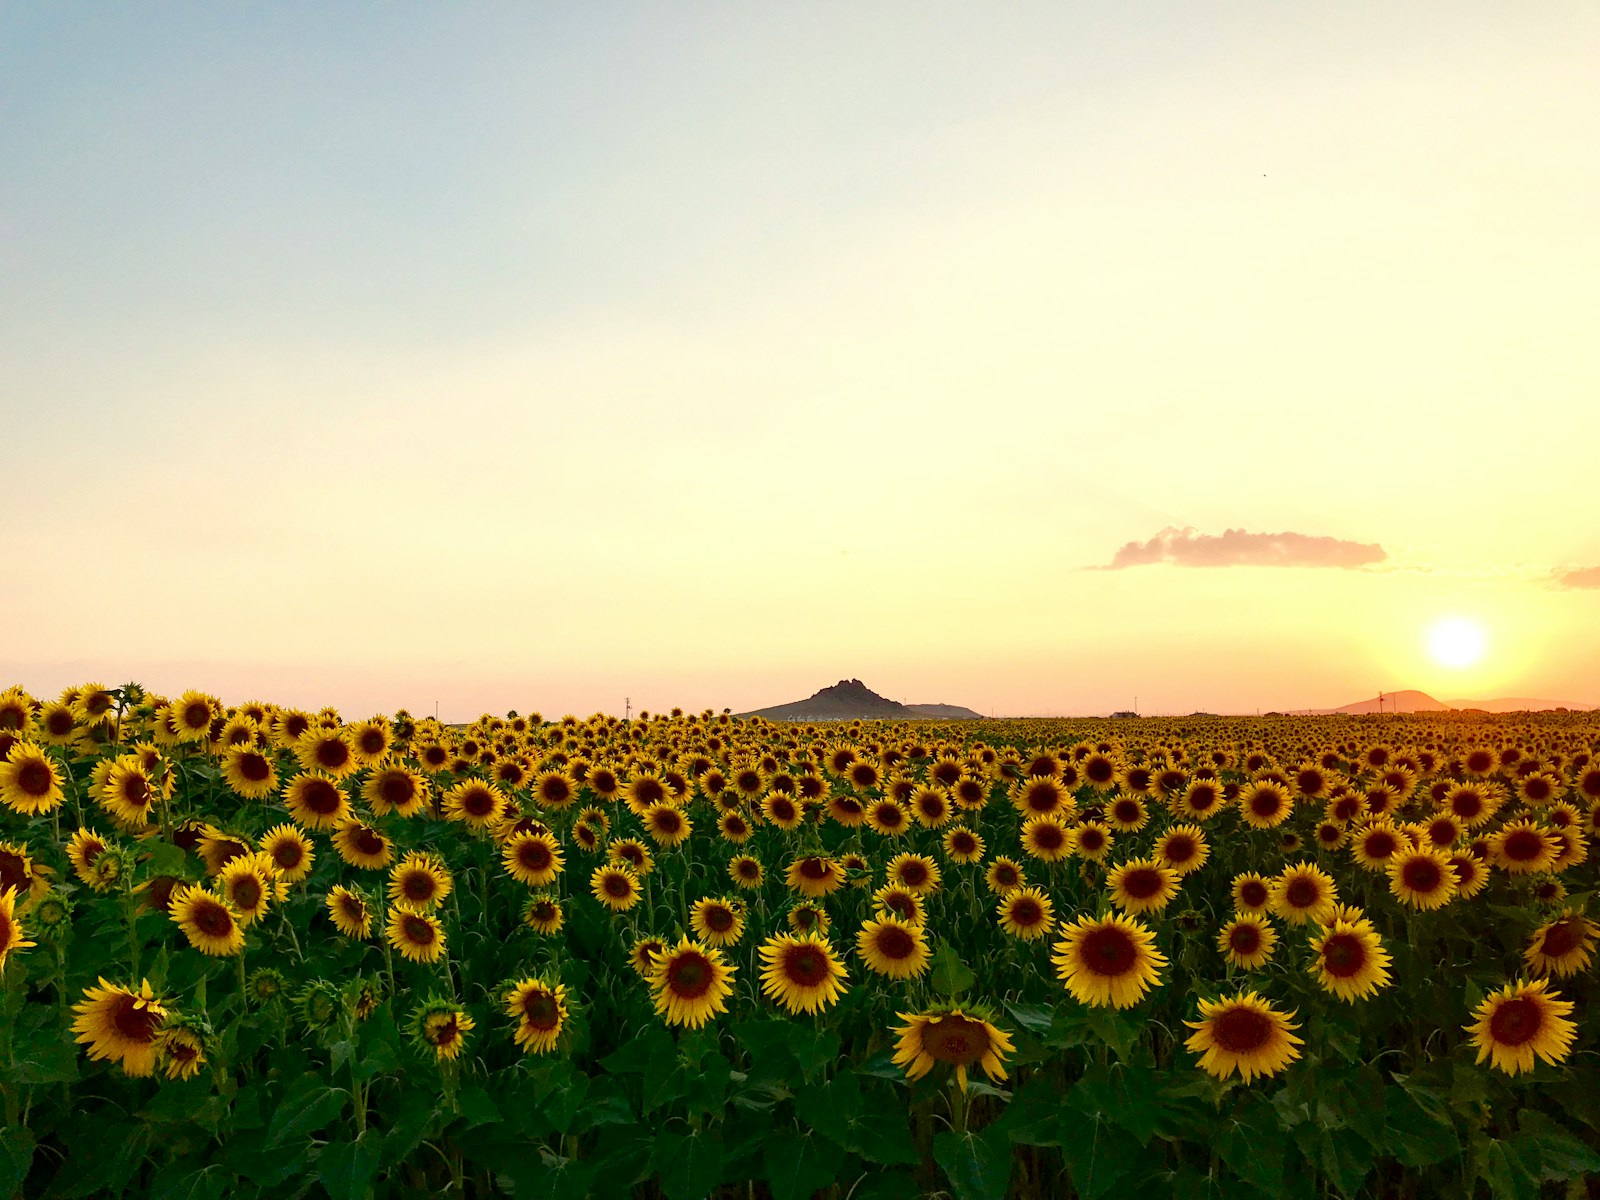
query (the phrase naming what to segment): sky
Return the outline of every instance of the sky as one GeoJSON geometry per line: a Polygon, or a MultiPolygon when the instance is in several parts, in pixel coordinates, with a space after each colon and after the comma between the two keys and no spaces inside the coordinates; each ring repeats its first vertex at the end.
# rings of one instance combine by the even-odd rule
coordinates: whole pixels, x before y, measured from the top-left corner
{"type": "Polygon", "coordinates": [[[1519,696],[1600,705],[1600,88],[1600,9],[1588,3],[1245,3],[282,5],[16,3],[0,7],[0,480],[8,516],[0,579],[0,678],[44,695],[90,680],[367,713],[610,712],[776,705],[850,676],[897,700],[958,703],[1001,715],[1323,708],[1413,687],[1443,699],[1519,696]],[[1446,619],[1473,623],[1486,647],[1475,665],[1452,668],[1429,653],[1429,634],[1446,619]]]}

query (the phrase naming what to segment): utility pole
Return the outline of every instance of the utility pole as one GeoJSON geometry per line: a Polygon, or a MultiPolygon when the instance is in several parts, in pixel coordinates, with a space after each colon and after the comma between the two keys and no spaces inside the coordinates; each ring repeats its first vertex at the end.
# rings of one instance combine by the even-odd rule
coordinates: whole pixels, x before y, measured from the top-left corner
{"type": "Polygon", "coordinates": [[[625,720],[631,719],[631,697],[625,697],[625,720]]]}

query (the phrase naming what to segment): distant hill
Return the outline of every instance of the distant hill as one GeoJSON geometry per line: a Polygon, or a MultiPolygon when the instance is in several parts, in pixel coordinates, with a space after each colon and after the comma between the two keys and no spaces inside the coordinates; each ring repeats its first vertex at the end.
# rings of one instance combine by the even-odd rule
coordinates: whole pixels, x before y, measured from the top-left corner
{"type": "Polygon", "coordinates": [[[1537,698],[1511,697],[1486,700],[1452,700],[1448,702],[1452,707],[1460,709],[1475,709],[1492,713],[1502,713],[1524,711],[1540,711],[1563,708],[1575,711],[1589,711],[1593,705],[1537,698]]]}
{"type": "Polygon", "coordinates": [[[744,717],[759,717],[779,721],[815,721],[869,719],[981,719],[981,713],[961,706],[938,704],[905,705],[875,693],[858,679],[848,679],[820,690],[807,699],[738,714],[744,717]]]}
{"type": "Polygon", "coordinates": [[[1402,713],[1447,711],[1453,706],[1445,704],[1422,692],[1414,690],[1405,690],[1396,692],[1385,693],[1381,696],[1332,709],[1319,711],[1330,714],[1374,714],[1379,712],[1402,713]]]}

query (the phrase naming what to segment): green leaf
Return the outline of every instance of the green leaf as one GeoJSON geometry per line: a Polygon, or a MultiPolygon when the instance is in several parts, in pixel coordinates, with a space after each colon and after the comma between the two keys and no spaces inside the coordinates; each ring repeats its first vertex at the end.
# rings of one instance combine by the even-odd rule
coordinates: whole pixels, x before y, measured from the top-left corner
{"type": "Polygon", "coordinates": [[[1159,1075],[1152,1069],[1119,1064],[1111,1066],[1092,1064],[1067,1097],[1069,1105],[1089,1116],[1107,1120],[1135,1136],[1142,1145],[1147,1145],[1162,1123],[1162,1104],[1159,1075]]]}
{"type": "Polygon", "coordinates": [[[1522,1160],[1538,1164],[1540,1175],[1549,1180],[1560,1181],[1600,1177],[1600,1153],[1551,1118],[1535,1110],[1524,1110],[1519,1117],[1519,1134],[1513,1139],[1522,1160]]]}
{"type": "Polygon", "coordinates": [[[35,1149],[35,1139],[30,1130],[24,1127],[14,1127],[0,1131],[0,1195],[7,1196],[23,1194],[23,1185],[29,1173],[35,1149]]]}
{"type": "Polygon", "coordinates": [[[1008,1014],[1024,1029],[1037,1034],[1045,1034],[1050,1030],[1056,1011],[1052,1006],[1006,1003],[1004,1007],[1008,1014]]]}
{"type": "Polygon", "coordinates": [[[1272,1105],[1257,1095],[1251,1094],[1241,1101],[1230,1116],[1223,1121],[1217,1131],[1213,1144],[1227,1166],[1244,1181],[1275,1197],[1283,1191],[1285,1147],[1272,1105]]]}
{"type": "Polygon", "coordinates": [[[807,1025],[796,1023],[792,1027],[789,1045],[792,1053],[806,1075],[810,1076],[820,1069],[837,1061],[841,1045],[840,1036],[831,1030],[813,1028],[807,1025]]]}
{"type": "Polygon", "coordinates": [[[1486,1182],[1495,1200],[1538,1200],[1540,1189],[1538,1163],[1536,1159],[1530,1162],[1513,1143],[1485,1138],[1474,1143],[1473,1156],[1475,1177],[1486,1182]]]}
{"type": "Polygon", "coordinates": [[[306,1076],[312,1083],[311,1087],[299,1086],[291,1089],[283,1102],[268,1131],[267,1147],[278,1147],[320,1131],[333,1122],[344,1110],[350,1094],[344,1090],[322,1086],[315,1076],[306,1076]]]}
{"type": "Polygon", "coordinates": [[[976,976],[949,943],[945,943],[934,953],[929,981],[933,989],[943,995],[953,997],[965,992],[976,982],[976,976]]]}
{"type": "Polygon", "coordinates": [[[324,1147],[316,1162],[319,1177],[333,1200],[365,1200],[380,1164],[382,1136],[370,1130],[352,1142],[335,1142],[324,1147]]]}
{"type": "Polygon", "coordinates": [[[1373,1167],[1370,1149],[1360,1136],[1348,1130],[1331,1130],[1323,1128],[1318,1133],[1314,1163],[1347,1200],[1354,1200],[1373,1167]]]}
{"type": "Polygon", "coordinates": [[[1058,1140],[1074,1186],[1085,1200],[1094,1200],[1109,1193],[1129,1172],[1140,1158],[1140,1146],[1133,1136],[1116,1128],[1103,1119],[1092,1118],[1088,1121],[1076,1122],[1071,1130],[1062,1129],[1058,1140]]]}
{"type": "Polygon", "coordinates": [[[188,857],[185,851],[179,847],[167,842],[151,839],[147,844],[149,848],[148,868],[151,874],[161,876],[185,876],[187,869],[188,857]]]}
{"type": "Polygon", "coordinates": [[[1425,1089],[1390,1085],[1384,1090],[1385,1149],[1407,1167],[1423,1167],[1457,1158],[1461,1152],[1461,1144],[1448,1111],[1435,1095],[1425,1089]]]}
{"type": "Polygon", "coordinates": [[[656,1135],[651,1157],[652,1166],[659,1174],[662,1188],[670,1200],[700,1200],[710,1194],[720,1180],[724,1157],[722,1143],[717,1136],[704,1132],[692,1132],[686,1135],[666,1130],[656,1135]]]}
{"type": "Polygon", "coordinates": [[[664,1042],[653,1044],[644,1074],[643,1095],[643,1113],[648,1114],[684,1096],[686,1079],[678,1055],[676,1046],[668,1037],[664,1042]]]}
{"type": "Polygon", "coordinates": [[[1012,1154],[1008,1140],[1003,1135],[948,1132],[936,1133],[934,1140],[934,1159],[945,1172],[956,1200],[1004,1200],[1009,1183],[1012,1165],[1012,1154]]]}
{"type": "Polygon", "coordinates": [[[771,1187],[774,1200],[809,1200],[817,1190],[835,1182],[843,1159],[843,1152],[823,1138],[808,1133],[779,1140],[767,1153],[765,1178],[771,1187]]]}
{"type": "Polygon", "coordinates": [[[484,1087],[470,1086],[460,1090],[458,1097],[458,1107],[468,1127],[498,1122],[502,1119],[500,1111],[484,1087]]]}
{"type": "Polygon", "coordinates": [[[800,1120],[844,1149],[868,1161],[882,1165],[915,1164],[919,1160],[903,1107],[897,1103],[877,1105],[869,1114],[858,1078],[855,1074],[841,1074],[829,1083],[807,1085],[795,1095],[795,1111],[800,1120]]]}

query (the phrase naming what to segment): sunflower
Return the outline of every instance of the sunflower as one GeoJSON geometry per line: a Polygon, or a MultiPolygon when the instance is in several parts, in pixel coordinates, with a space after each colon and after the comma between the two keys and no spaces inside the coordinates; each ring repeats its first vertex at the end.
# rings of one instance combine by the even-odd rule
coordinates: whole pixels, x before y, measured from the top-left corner
{"type": "Polygon", "coordinates": [[[1536,808],[1542,808],[1559,800],[1564,793],[1565,787],[1555,775],[1548,772],[1537,771],[1522,777],[1517,784],[1517,795],[1526,805],[1536,808]]]}
{"type": "Polygon", "coordinates": [[[106,891],[106,884],[93,869],[95,862],[109,848],[106,839],[95,831],[80,827],[71,837],[66,848],[67,856],[75,874],[83,882],[97,891],[106,891]]]}
{"type": "MultiPolygon", "coordinates": [[[[198,827],[195,831],[193,849],[205,864],[207,876],[218,876],[226,865],[236,859],[251,854],[252,849],[248,842],[207,823],[195,822],[198,827]]],[[[174,837],[174,841],[181,843],[181,834],[174,837]]]]}
{"type": "Polygon", "coordinates": [[[736,901],[720,898],[705,898],[695,902],[690,911],[690,926],[696,937],[711,947],[722,947],[736,945],[742,938],[746,929],[741,905],[736,901]]]}
{"type": "Polygon", "coordinates": [[[997,919],[1002,929],[1009,935],[1023,941],[1033,941],[1046,936],[1054,923],[1053,903],[1041,889],[1033,887],[1019,889],[1004,896],[996,910],[997,919]]]}
{"type": "Polygon", "coordinates": [[[623,912],[629,910],[639,903],[642,897],[638,876],[632,868],[611,864],[597,867],[591,875],[591,894],[612,912],[623,912]]]}
{"type": "Polygon", "coordinates": [[[1172,869],[1182,876],[1186,876],[1200,869],[1209,857],[1210,849],[1203,832],[1198,826],[1189,824],[1171,826],[1155,843],[1153,851],[1159,863],[1172,869]]]}
{"type": "Polygon", "coordinates": [[[1548,989],[1548,979],[1542,978],[1530,982],[1518,981],[1510,983],[1484,1000],[1474,1011],[1475,1022],[1465,1027],[1478,1051],[1478,1064],[1490,1059],[1494,1067],[1508,1074],[1532,1071],[1538,1058],[1550,1063],[1559,1063],[1567,1059],[1577,1028],[1570,1018],[1574,1005],[1548,989]]]}
{"type": "Polygon", "coordinates": [[[656,958],[666,950],[667,946],[664,940],[653,935],[645,935],[636,939],[632,944],[629,951],[629,964],[638,975],[649,980],[656,958]]]}
{"type": "Polygon", "coordinates": [[[410,1026],[413,1039],[424,1050],[432,1050],[437,1061],[455,1061],[466,1043],[466,1036],[475,1026],[475,1022],[457,1002],[437,996],[431,996],[414,1011],[410,1026]]]}
{"type": "Polygon", "coordinates": [[[1256,829],[1268,829],[1277,827],[1289,819],[1293,811],[1293,801],[1287,789],[1278,783],[1266,780],[1258,780],[1247,785],[1241,789],[1237,803],[1241,815],[1248,825],[1256,829]]]}
{"type": "Polygon", "coordinates": [[[1116,907],[1131,915],[1160,911],[1177,895],[1181,881],[1178,872],[1150,858],[1133,858],[1112,869],[1107,878],[1112,902],[1116,907]]]}
{"type": "Polygon", "coordinates": [[[909,853],[903,853],[893,858],[887,865],[886,874],[888,883],[904,888],[920,897],[926,897],[938,891],[941,885],[941,872],[934,860],[928,856],[909,853]]]}
{"type": "Polygon", "coordinates": [[[293,753],[304,771],[317,772],[340,781],[358,769],[360,764],[345,732],[341,729],[329,729],[314,727],[301,736],[293,747],[293,753]]]}
{"type": "Polygon", "coordinates": [[[814,932],[819,933],[825,932],[831,927],[832,919],[820,902],[804,901],[791,906],[786,915],[786,923],[794,933],[801,934],[814,932]]]}
{"type": "Polygon", "coordinates": [[[1150,817],[1148,806],[1143,798],[1136,796],[1124,796],[1111,800],[1105,809],[1105,822],[1118,832],[1131,833],[1140,831],[1148,824],[1150,817]]]}
{"type": "Polygon", "coordinates": [[[1387,868],[1390,892],[1404,903],[1416,909],[1431,910],[1442,907],[1454,897],[1457,889],[1456,876],[1451,867],[1450,856],[1446,851],[1429,847],[1403,850],[1390,857],[1387,868]]]}
{"type": "Polygon", "coordinates": [[[1529,820],[1523,819],[1504,825],[1490,840],[1490,853],[1495,865],[1511,874],[1527,874],[1551,870],[1563,848],[1554,834],[1529,820]]]}
{"type": "Polygon", "coordinates": [[[725,811],[718,816],[717,825],[719,835],[726,841],[734,845],[742,845],[750,839],[754,831],[750,822],[742,812],[734,811],[725,811]]]}
{"type": "Polygon", "coordinates": [[[332,842],[340,858],[349,865],[364,870],[383,870],[393,861],[393,842],[377,829],[362,821],[352,818],[341,823],[333,833],[332,842]]]}
{"type": "Polygon", "coordinates": [[[1320,988],[1347,1003],[1366,998],[1392,981],[1388,969],[1392,961],[1372,923],[1346,908],[1331,918],[1309,945],[1315,956],[1308,969],[1320,988]]]}
{"type": "Polygon", "coordinates": [[[629,838],[619,840],[611,844],[607,852],[607,861],[614,865],[630,868],[641,879],[653,872],[655,867],[654,859],[648,847],[642,842],[636,839],[629,838]]]}
{"type": "Polygon", "coordinates": [[[84,990],[85,999],[72,1007],[76,1016],[72,1028],[78,1043],[85,1044],[90,1060],[115,1060],[129,1077],[147,1077],[153,1074],[160,1048],[160,1036],[169,1014],[163,1002],[156,997],[147,981],[142,981],[138,991],[112,983],[101,977],[98,986],[84,990]]]}
{"type": "Polygon", "coordinates": [[[226,957],[240,954],[244,948],[243,921],[231,905],[204,888],[184,885],[174,891],[168,915],[184,932],[191,946],[210,956],[226,957]]]}
{"type": "Polygon", "coordinates": [[[1026,885],[1026,877],[1020,865],[1009,857],[998,856],[990,864],[985,875],[986,885],[992,893],[1003,895],[1026,885]]]}
{"type": "Polygon", "coordinates": [[[861,800],[854,796],[843,793],[831,795],[827,801],[827,811],[829,818],[842,827],[849,828],[858,828],[866,822],[866,809],[861,800]]]}
{"type": "Polygon", "coordinates": [[[186,1080],[196,1076],[206,1061],[206,1036],[203,1027],[183,1017],[169,1017],[158,1038],[158,1059],[167,1080],[186,1080]]]}
{"type": "Polygon", "coordinates": [[[1024,780],[1019,780],[1008,790],[1008,797],[1013,806],[1028,818],[1064,811],[1069,811],[1075,806],[1068,791],[1057,776],[1034,776],[1024,780]]]}
{"type": "Polygon", "coordinates": [[[9,887],[0,892],[0,973],[4,969],[6,961],[12,951],[32,947],[37,944],[25,938],[25,932],[16,916],[14,905],[17,893],[15,888],[9,887]]]}
{"type": "Polygon", "coordinates": [[[914,788],[909,798],[908,803],[915,820],[926,828],[939,828],[954,818],[954,811],[948,794],[940,787],[921,785],[914,788]]]}
{"type": "Polygon", "coordinates": [[[450,895],[453,888],[453,879],[441,860],[431,852],[411,851],[391,869],[387,895],[396,906],[418,912],[430,911],[450,895]]]}
{"type": "Polygon", "coordinates": [[[64,802],[61,774],[54,761],[35,743],[20,740],[12,746],[9,757],[0,764],[0,802],[22,815],[30,816],[53,812],[64,802]]]}
{"type": "Polygon", "coordinates": [[[288,884],[299,883],[309,876],[313,865],[314,852],[312,843],[300,830],[291,825],[283,824],[268,830],[258,842],[259,849],[271,859],[273,867],[281,881],[288,884]]]}
{"type": "Polygon", "coordinates": [[[463,823],[473,832],[482,832],[494,824],[508,808],[509,800],[495,785],[479,779],[466,779],[455,785],[443,796],[443,814],[447,820],[463,823]]]}
{"type": "Polygon", "coordinates": [[[857,935],[856,945],[858,953],[869,970],[892,979],[901,980],[919,977],[927,970],[931,959],[929,945],[922,924],[886,914],[865,921],[857,935]]]}
{"type": "Polygon", "coordinates": [[[1390,858],[1409,846],[1409,838],[1387,818],[1379,818],[1366,822],[1354,831],[1349,844],[1350,853],[1362,867],[1375,872],[1384,872],[1390,858]]]}
{"type": "Polygon", "coordinates": [[[304,772],[289,781],[284,794],[284,803],[292,819],[304,829],[315,831],[331,831],[352,814],[351,803],[335,779],[316,772],[304,772]]]}
{"type": "Polygon", "coordinates": [[[1154,947],[1154,933],[1135,919],[1118,914],[1100,918],[1082,916],[1064,929],[1064,937],[1054,945],[1052,958],[1058,977],[1070,993],[1082,1003],[1093,1006],[1127,1008],[1141,1001],[1150,987],[1159,982],[1161,969],[1167,965],[1167,958],[1154,947]]]}
{"type": "Polygon", "coordinates": [[[544,935],[554,934],[562,928],[564,916],[560,903],[557,899],[546,895],[535,895],[529,899],[524,910],[524,922],[537,933],[544,935]]]}
{"type": "Polygon", "coordinates": [[[763,993],[780,1003],[790,1014],[815,1013],[836,1003],[843,994],[847,970],[834,956],[831,945],[814,931],[798,935],[778,934],[768,938],[758,949],[763,966],[760,978],[763,993]]]}
{"type": "Polygon", "coordinates": [[[1503,794],[1498,787],[1487,782],[1457,784],[1446,794],[1443,804],[1444,810],[1464,823],[1468,829],[1477,829],[1491,820],[1503,802],[1503,794]]]}
{"type": "Polygon", "coordinates": [[[1277,933],[1269,921],[1259,913],[1240,911],[1218,933],[1217,946],[1231,965],[1245,969],[1255,969],[1271,959],[1277,942],[1277,933]]]}
{"type": "Polygon", "coordinates": [[[943,837],[942,842],[946,855],[952,862],[963,865],[981,861],[985,848],[984,840],[964,825],[957,825],[947,830],[943,837]]]}
{"type": "Polygon", "coordinates": [[[1568,908],[1554,920],[1542,925],[1532,934],[1524,951],[1524,959],[1532,975],[1554,975],[1558,977],[1573,975],[1587,967],[1600,934],[1600,926],[1568,908]]]}
{"type": "Polygon", "coordinates": [[[534,801],[543,808],[555,811],[565,810],[577,801],[579,784],[564,770],[544,770],[536,776],[530,788],[534,801]]]}
{"type": "Polygon", "coordinates": [[[724,961],[719,951],[683,936],[676,946],[667,948],[657,955],[652,963],[649,980],[653,992],[655,1009],[668,1024],[700,1028],[714,1015],[727,1011],[727,1001],[733,990],[731,982],[735,969],[724,961]]]}
{"type": "Polygon", "coordinates": [[[1195,1032],[1184,1043],[1190,1051],[1200,1056],[1199,1067],[1217,1079],[1225,1079],[1237,1072],[1247,1084],[1256,1076],[1266,1077],[1278,1074],[1301,1055],[1296,1048],[1304,1042],[1290,1031],[1300,1027],[1290,1022],[1295,1012],[1282,1013],[1252,990],[1214,1001],[1200,1000],[1199,1021],[1184,1021],[1195,1032]]]}
{"type": "Polygon", "coordinates": [[[874,801],[866,807],[865,822],[873,831],[883,836],[892,837],[901,836],[909,832],[912,823],[909,811],[906,806],[895,800],[886,797],[874,801]]]}
{"type": "Polygon", "coordinates": [[[388,943],[410,961],[425,964],[436,962],[445,951],[446,935],[441,923],[429,913],[394,906],[390,909],[386,932],[388,943]]]}
{"type": "Polygon", "coordinates": [[[1109,826],[1099,821],[1089,820],[1083,822],[1071,830],[1071,842],[1073,853],[1086,862],[1101,862],[1109,855],[1114,843],[1114,834],[1109,826]]]}
{"type": "Polygon", "coordinates": [[[527,1054],[543,1054],[552,1051],[560,1037],[568,1014],[566,988],[560,983],[552,984],[537,978],[526,978],[511,985],[505,997],[507,1014],[517,1021],[513,1040],[527,1054]]]}
{"type": "Polygon", "coordinates": [[[1173,807],[1177,816],[1190,819],[1205,821],[1223,811],[1226,802],[1223,789],[1215,779],[1197,778],[1187,783],[1183,792],[1173,807]]]}
{"type": "Polygon", "coordinates": [[[386,762],[376,765],[362,785],[362,797],[374,815],[382,817],[393,813],[404,818],[416,816],[426,808],[430,798],[429,785],[421,773],[394,762],[386,762]]]}
{"type": "Polygon", "coordinates": [[[759,888],[764,882],[764,870],[760,860],[750,855],[737,855],[729,860],[728,873],[732,881],[740,887],[748,890],[759,888]]]}
{"type": "Polygon", "coordinates": [[[1072,853],[1073,837],[1071,832],[1056,814],[1048,814],[1026,818],[1021,828],[1020,837],[1023,850],[1032,858],[1045,862],[1058,862],[1072,853]]]}
{"type": "Polygon", "coordinates": [[[832,857],[823,855],[811,855],[794,860],[786,870],[786,884],[789,889],[807,898],[816,899],[832,894],[844,884],[845,874],[841,863],[832,857]]]}
{"type": "Polygon", "coordinates": [[[224,781],[235,794],[247,800],[261,800],[272,794],[277,789],[278,777],[275,764],[268,754],[252,742],[230,745],[222,757],[221,770],[224,781]]]}
{"type": "Polygon", "coordinates": [[[218,875],[216,884],[219,895],[237,916],[241,927],[247,927],[264,914],[275,900],[283,899],[287,892],[287,885],[280,885],[270,857],[263,853],[258,852],[235,858],[229,862],[218,875]]]}
{"type": "Polygon", "coordinates": [[[1338,899],[1337,889],[1332,877],[1315,865],[1307,863],[1289,865],[1271,884],[1269,906],[1274,913],[1293,924],[1300,925],[1325,917],[1338,899]]]}
{"type": "Polygon", "coordinates": [[[959,1086],[966,1092],[969,1066],[979,1065],[996,1084],[1007,1077],[1002,1058],[1015,1050],[1009,1036],[991,1023],[982,1013],[955,1006],[942,1006],[920,1013],[904,1012],[897,1014],[905,1023],[895,1029],[896,1045],[893,1062],[906,1069],[907,1078],[914,1081],[923,1077],[940,1061],[953,1064],[959,1086]]]}

